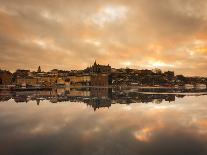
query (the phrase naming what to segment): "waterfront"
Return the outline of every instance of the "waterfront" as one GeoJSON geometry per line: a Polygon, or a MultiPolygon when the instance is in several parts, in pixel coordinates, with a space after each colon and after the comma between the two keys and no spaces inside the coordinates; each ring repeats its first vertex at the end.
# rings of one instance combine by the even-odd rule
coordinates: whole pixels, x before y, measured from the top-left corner
{"type": "Polygon", "coordinates": [[[0,155],[207,155],[207,22],[207,0],[93,0],[0,0],[0,155]]]}
{"type": "Polygon", "coordinates": [[[207,154],[207,108],[206,103],[207,97],[204,92],[200,93],[199,92],[187,94],[177,93],[172,94],[164,93],[140,93],[133,90],[123,90],[121,91],[106,89],[95,90],[97,91],[89,90],[64,90],[27,92],[13,92],[1,93],[0,112],[0,154],[8,155],[13,154],[18,155],[31,154],[48,155],[64,154],[95,155],[110,154],[133,155],[138,154],[147,155],[156,154],[181,155],[186,154],[191,155],[203,155],[207,154]]]}

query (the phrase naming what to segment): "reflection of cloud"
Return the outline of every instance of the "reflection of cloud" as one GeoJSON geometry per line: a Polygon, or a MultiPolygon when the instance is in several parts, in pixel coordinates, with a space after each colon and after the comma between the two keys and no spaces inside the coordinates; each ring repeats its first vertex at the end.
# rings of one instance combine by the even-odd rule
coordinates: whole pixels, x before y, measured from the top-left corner
{"type": "Polygon", "coordinates": [[[125,106],[122,108],[124,111],[128,111],[132,110],[132,107],[128,105],[126,106],[125,106]]]}
{"type": "Polygon", "coordinates": [[[0,104],[0,154],[12,154],[21,152],[21,154],[31,154],[31,152],[39,154],[59,154],[74,154],[80,151],[79,154],[114,154],[115,150],[120,150],[125,154],[129,154],[134,155],[138,153],[145,155],[156,153],[163,154],[167,154],[170,152],[173,154],[184,154],[182,153],[205,155],[207,151],[206,145],[207,139],[206,124],[206,113],[207,107],[205,106],[206,96],[188,97],[175,101],[174,105],[164,104],[132,104],[128,106],[119,104],[115,104],[109,109],[101,109],[95,112],[89,107],[82,103],[74,103],[66,102],[62,104],[53,104],[43,101],[39,107],[33,102],[18,104],[14,104],[12,100],[6,103],[0,104]],[[38,153],[34,146],[40,146],[43,153],[38,153]]]}
{"type": "Polygon", "coordinates": [[[143,142],[148,142],[150,139],[151,134],[152,130],[149,128],[146,128],[142,129],[138,131],[135,132],[134,135],[137,140],[143,142]]]}

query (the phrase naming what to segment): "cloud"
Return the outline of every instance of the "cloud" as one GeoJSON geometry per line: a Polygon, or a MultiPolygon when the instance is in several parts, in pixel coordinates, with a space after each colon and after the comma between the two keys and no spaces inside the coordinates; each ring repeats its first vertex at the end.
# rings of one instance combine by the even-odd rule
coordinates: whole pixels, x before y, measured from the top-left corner
{"type": "Polygon", "coordinates": [[[174,70],[178,73],[183,73],[187,75],[207,75],[204,69],[206,67],[207,53],[206,51],[207,5],[205,0],[200,0],[196,1],[190,0],[185,1],[181,0],[161,0],[157,1],[147,0],[141,0],[135,1],[131,0],[125,1],[126,0],[98,1],[94,0],[88,1],[77,0],[77,1],[56,0],[34,1],[18,0],[14,1],[10,0],[5,1],[1,0],[0,3],[0,60],[2,68],[14,70],[18,67],[27,67],[36,70],[37,66],[40,65],[47,70],[54,68],[65,69],[82,69],[93,63],[95,59],[101,63],[110,64],[114,67],[139,66],[141,68],[152,68],[156,66],[160,67],[165,70],[169,69],[174,70]],[[201,45],[195,45],[196,41],[204,43],[201,45]]]}

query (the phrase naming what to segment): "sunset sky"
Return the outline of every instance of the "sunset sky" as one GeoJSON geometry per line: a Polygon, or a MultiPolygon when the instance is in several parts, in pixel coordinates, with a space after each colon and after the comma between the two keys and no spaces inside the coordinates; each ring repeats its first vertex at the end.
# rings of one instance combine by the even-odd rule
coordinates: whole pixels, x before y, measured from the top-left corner
{"type": "Polygon", "coordinates": [[[102,64],[109,64],[114,68],[128,67],[141,69],[146,68],[152,69],[157,68],[165,70],[174,70],[176,74],[207,76],[207,0],[106,0],[0,0],[0,68],[13,71],[19,68],[35,70],[40,65],[45,72],[54,68],[67,70],[74,69],[83,69],[92,64],[96,60],[102,64]]]}

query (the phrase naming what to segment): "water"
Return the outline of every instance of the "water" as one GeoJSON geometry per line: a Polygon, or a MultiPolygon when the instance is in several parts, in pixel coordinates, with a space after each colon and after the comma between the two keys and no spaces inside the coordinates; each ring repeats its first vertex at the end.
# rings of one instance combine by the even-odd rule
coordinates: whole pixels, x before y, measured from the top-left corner
{"type": "Polygon", "coordinates": [[[190,95],[179,93],[170,94],[148,93],[139,93],[135,90],[124,90],[118,91],[106,89],[84,90],[62,90],[34,92],[1,92],[0,95],[0,155],[58,155],[63,154],[72,155],[156,155],[207,155],[207,96],[203,93],[191,93],[190,95]]]}

